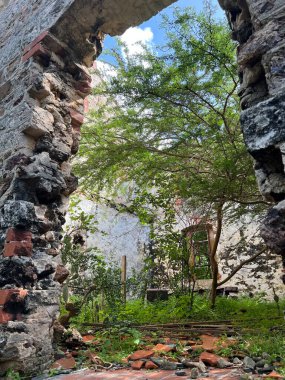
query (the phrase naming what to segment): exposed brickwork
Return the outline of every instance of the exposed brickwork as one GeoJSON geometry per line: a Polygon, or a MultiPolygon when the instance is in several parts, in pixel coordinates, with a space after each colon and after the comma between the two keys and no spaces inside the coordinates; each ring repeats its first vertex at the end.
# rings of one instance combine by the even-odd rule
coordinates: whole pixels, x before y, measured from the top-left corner
{"type": "Polygon", "coordinates": [[[91,78],[87,69],[101,52],[104,32],[114,35],[122,34],[130,25],[138,25],[175,0],[119,1],[108,2],[107,8],[104,3],[76,0],[6,0],[0,4],[0,213],[0,286],[3,298],[9,287],[28,288],[27,303],[14,288],[11,300],[0,307],[0,331],[1,341],[0,354],[0,376],[10,367],[28,374],[42,372],[53,360],[52,325],[58,314],[61,284],[68,275],[68,271],[61,265],[59,256],[61,248],[60,236],[69,196],[77,187],[77,180],[71,172],[70,159],[79,150],[80,128],[84,120],[84,99],[91,91],[91,78]],[[24,324],[23,332],[19,334],[9,327],[9,322],[19,320],[24,324]]]}
{"type": "Polygon", "coordinates": [[[33,244],[31,242],[25,241],[10,241],[12,242],[5,243],[4,248],[3,256],[5,257],[20,256],[24,256],[31,257],[32,255],[33,244]]]}
{"type": "Polygon", "coordinates": [[[17,311],[17,307],[13,308],[13,304],[18,304],[23,302],[27,295],[27,291],[23,289],[1,289],[0,292],[0,324],[6,324],[10,321],[19,320],[23,319],[21,313],[17,311]]]}
{"type": "Polygon", "coordinates": [[[22,242],[21,241],[31,242],[32,240],[32,233],[31,231],[27,231],[21,230],[14,228],[10,228],[7,230],[6,239],[6,243],[14,241],[22,242]]]}

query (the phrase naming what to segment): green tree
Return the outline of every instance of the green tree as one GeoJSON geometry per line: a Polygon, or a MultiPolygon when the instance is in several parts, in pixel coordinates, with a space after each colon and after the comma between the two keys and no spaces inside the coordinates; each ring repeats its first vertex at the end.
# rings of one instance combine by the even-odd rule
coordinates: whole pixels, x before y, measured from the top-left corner
{"type": "Polygon", "coordinates": [[[235,53],[236,47],[230,38],[230,32],[224,20],[218,21],[210,3],[199,15],[190,8],[184,9],[175,8],[172,17],[164,16],[163,27],[166,37],[164,47],[144,46],[141,53],[135,56],[128,54],[127,48],[121,43],[112,53],[115,64],[116,75],[106,78],[103,74],[101,84],[94,89],[94,94],[102,97],[100,106],[90,114],[90,122],[84,127],[80,153],[82,158],[77,166],[77,173],[83,178],[82,184],[94,193],[103,190],[115,191],[123,183],[135,184],[134,191],[137,196],[148,193],[160,200],[165,210],[172,208],[176,199],[186,199],[192,210],[200,210],[205,219],[216,218],[216,236],[210,252],[213,280],[212,303],[214,304],[216,287],[218,282],[218,269],[215,257],[222,229],[225,209],[231,207],[233,217],[264,204],[257,189],[251,161],[244,144],[239,123],[239,103],[237,95],[238,80],[235,53]]]}

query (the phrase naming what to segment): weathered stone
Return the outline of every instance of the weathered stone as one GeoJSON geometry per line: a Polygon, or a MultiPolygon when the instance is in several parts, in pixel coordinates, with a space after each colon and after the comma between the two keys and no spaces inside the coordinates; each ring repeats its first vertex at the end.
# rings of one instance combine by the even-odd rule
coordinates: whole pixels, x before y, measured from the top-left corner
{"type": "Polygon", "coordinates": [[[203,361],[200,360],[199,362],[194,362],[187,359],[184,359],[183,361],[182,359],[182,363],[185,367],[190,368],[197,368],[203,373],[207,371],[207,368],[203,362],[203,361]]]}
{"type": "MultiPolygon", "coordinates": [[[[285,31],[284,26],[285,4],[283,0],[270,1],[264,0],[219,0],[221,7],[225,10],[233,32],[233,38],[239,41],[238,54],[238,59],[241,84],[239,94],[241,98],[241,123],[246,145],[255,162],[255,170],[258,183],[261,192],[269,202],[280,202],[279,207],[269,211],[262,229],[262,234],[269,248],[285,257],[284,238],[284,223],[282,215],[283,203],[285,199],[285,177],[284,162],[285,150],[283,146],[285,141],[284,130],[284,105],[285,87],[284,62],[285,52],[284,43],[285,31]]],[[[283,279],[285,284],[285,275],[283,279]]]]}
{"type": "Polygon", "coordinates": [[[251,358],[247,356],[243,359],[244,366],[247,368],[254,370],[256,365],[254,360],[251,358]]]}
{"type": "Polygon", "coordinates": [[[74,358],[73,357],[69,357],[67,358],[63,358],[58,360],[53,364],[51,368],[58,369],[72,369],[76,367],[76,363],[74,358]]]}
{"type": "Polygon", "coordinates": [[[196,379],[198,378],[200,374],[198,368],[193,368],[191,371],[190,378],[192,379],[196,379]]]}
{"type": "Polygon", "coordinates": [[[62,283],[66,280],[69,275],[69,271],[63,266],[65,265],[58,265],[56,269],[54,277],[54,281],[56,281],[60,283],[62,283]]]}
{"type": "MultiPolygon", "coordinates": [[[[0,3],[0,36],[1,97],[0,122],[1,172],[0,193],[0,245],[3,250],[7,228],[30,230],[33,234],[33,254],[32,258],[22,257],[0,258],[0,286],[31,287],[28,299],[31,307],[22,317],[27,329],[24,333],[11,332],[7,328],[8,324],[1,325],[0,376],[8,367],[28,373],[45,370],[52,361],[52,325],[58,310],[57,302],[60,285],[51,279],[55,266],[53,256],[59,249],[55,242],[43,241],[41,236],[49,231],[59,232],[64,221],[66,198],[76,187],[76,179],[64,169],[64,164],[78,149],[83,111],[83,98],[90,92],[90,80],[86,69],[101,52],[104,33],[115,35],[122,33],[131,25],[137,25],[174,1],[164,0],[91,2],[87,0],[23,0],[13,1],[5,0],[0,3]]],[[[226,11],[233,33],[233,37],[240,42],[238,58],[242,75],[241,92],[243,113],[242,126],[249,149],[258,164],[256,168],[261,190],[269,199],[277,202],[285,200],[285,185],[281,146],[284,142],[283,130],[284,60],[284,2],[280,0],[269,2],[265,0],[219,0],[226,11]]],[[[274,235],[270,241],[269,231],[274,225],[281,231],[279,210],[276,216],[266,225],[269,244],[281,254],[282,239],[274,235]]]]}
{"type": "Polygon", "coordinates": [[[217,367],[223,369],[223,368],[227,368],[233,366],[231,365],[233,364],[228,361],[222,358],[220,358],[217,363],[217,367]]]}

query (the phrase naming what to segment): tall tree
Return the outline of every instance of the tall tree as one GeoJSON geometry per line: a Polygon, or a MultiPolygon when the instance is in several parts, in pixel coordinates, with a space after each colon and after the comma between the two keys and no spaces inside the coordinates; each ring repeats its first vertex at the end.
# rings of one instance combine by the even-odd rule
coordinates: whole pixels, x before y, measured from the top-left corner
{"type": "Polygon", "coordinates": [[[164,16],[162,27],[166,37],[164,47],[143,46],[140,54],[134,56],[129,54],[126,46],[119,42],[119,47],[112,52],[116,74],[108,77],[101,75],[102,80],[100,85],[94,89],[94,94],[102,97],[100,107],[92,111],[89,123],[84,127],[80,153],[82,158],[77,166],[77,171],[84,180],[82,185],[95,191],[108,188],[114,190],[122,183],[135,183],[135,191],[138,195],[154,188],[159,197],[170,200],[165,207],[172,207],[174,200],[178,198],[187,199],[192,209],[203,210],[204,218],[216,218],[217,231],[216,238],[211,250],[211,256],[213,275],[213,304],[214,302],[214,289],[218,283],[215,257],[223,224],[223,213],[226,207],[232,207],[232,214],[238,215],[263,203],[257,189],[251,161],[244,145],[239,123],[239,104],[237,96],[238,79],[234,44],[231,40],[225,22],[217,20],[212,7],[209,3],[202,13],[198,14],[191,8],[181,9],[175,8],[172,16],[164,16]]]}

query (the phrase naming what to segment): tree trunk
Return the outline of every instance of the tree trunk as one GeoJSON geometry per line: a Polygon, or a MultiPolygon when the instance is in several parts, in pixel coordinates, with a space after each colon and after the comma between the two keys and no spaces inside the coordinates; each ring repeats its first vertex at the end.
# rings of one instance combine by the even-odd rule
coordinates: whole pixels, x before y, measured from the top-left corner
{"type": "Polygon", "coordinates": [[[210,298],[211,304],[211,308],[215,307],[216,296],[218,284],[218,264],[216,260],[216,254],[221,235],[222,228],[223,214],[223,204],[219,204],[217,208],[216,214],[217,220],[217,230],[214,239],[210,240],[210,261],[212,273],[212,278],[213,278],[210,298]]]}

